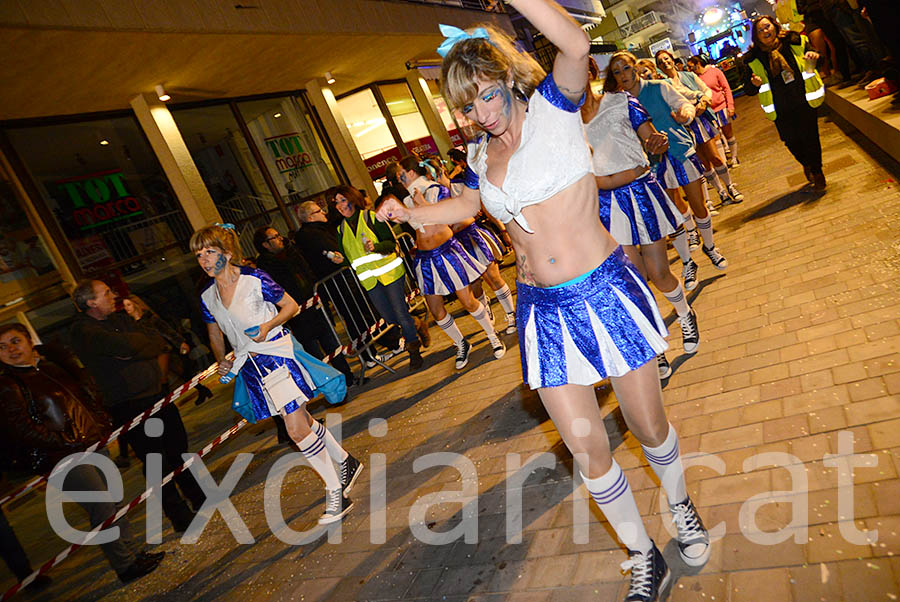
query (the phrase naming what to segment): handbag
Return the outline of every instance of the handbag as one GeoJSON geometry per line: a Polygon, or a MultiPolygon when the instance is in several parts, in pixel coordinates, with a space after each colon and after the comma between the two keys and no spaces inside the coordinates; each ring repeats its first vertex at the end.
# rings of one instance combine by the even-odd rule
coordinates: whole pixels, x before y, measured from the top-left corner
{"type": "Polygon", "coordinates": [[[305,396],[294,380],[286,364],[284,364],[266,374],[262,373],[251,354],[250,359],[260,376],[264,394],[269,402],[280,412],[289,403],[297,399],[305,396]]]}

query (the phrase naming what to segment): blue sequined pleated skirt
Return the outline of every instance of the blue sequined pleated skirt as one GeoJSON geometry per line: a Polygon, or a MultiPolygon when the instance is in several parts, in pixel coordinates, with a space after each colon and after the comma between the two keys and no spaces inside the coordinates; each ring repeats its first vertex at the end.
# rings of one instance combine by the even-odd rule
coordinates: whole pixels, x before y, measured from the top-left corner
{"type": "Polygon", "coordinates": [[[656,165],[656,179],[667,189],[675,189],[700,179],[703,175],[704,169],[697,156],[693,154],[681,162],[671,156],[670,152],[666,152],[663,156],[662,161],[656,165]]]}
{"type": "Polygon", "coordinates": [[[612,190],[599,190],[599,215],[604,226],[619,245],[636,245],[652,243],[674,233],[684,218],[651,172],[641,177],[628,184],[612,190]]]}
{"type": "Polygon", "coordinates": [[[493,233],[474,222],[454,235],[466,251],[480,263],[485,266],[502,258],[501,244],[493,233]]]}
{"type": "Polygon", "coordinates": [[[455,238],[451,238],[437,248],[430,250],[416,250],[414,269],[419,287],[423,294],[430,295],[447,295],[465,287],[475,280],[485,271],[486,267],[469,255],[459,242],[455,238]]]}
{"type": "Polygon", "coordinates": [[[694,138],[696,144],[702,144],[716,137],[719,134],[717,118],[712,117],[708,111],[696,116],[688,126],[694,138]]]}
{"type": "Polygon", "coordinates": [[[541,288],[517,282],[517,324],[524,382],[532,389],[560,386],[566,384],[591,385],[607,377],[621,376],[653,359],[667,348],[667,331],[653,296],[637,271],[619,246],[601,265],[573,283],[554,288],[541,288]]]}

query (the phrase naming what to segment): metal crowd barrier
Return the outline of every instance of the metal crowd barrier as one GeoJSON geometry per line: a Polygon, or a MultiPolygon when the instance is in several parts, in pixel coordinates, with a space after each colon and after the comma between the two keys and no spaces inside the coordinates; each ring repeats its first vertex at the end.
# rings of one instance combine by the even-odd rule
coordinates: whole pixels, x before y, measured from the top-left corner
{"type": "MultiPolygon", "coordinates": [[[[403,259],[406,270],[405,287],[405,293],[408,300],[412,296],[410,304],[410,311],[415,310],[424,305],[424,296],[420,294],[415,274],[414,265],[412,257],[415,246],[415,240],[408,232],[403,232],[399,234],[395,234],[400,250],[400,255],[403,259]]],[[[427,321],[427,310],[426,312],[426,323],[427,321]]]]}
{"type": "Polygon", "coordinates": [[[376,363],[393,373],[394,371],[378,359],[371,349],[375,342],[387,332],[391,326],[383,321],[366,294],[354,270],[350,266],[346,266],[315,283],[314,291],[322,303],[328,305],[332,311],[323,311],[327,323],[342,345],[352,345],[356,341],[360,341],[344,354],[349,358],[356,358],[361,363],[361,370],[358,380],[359,384],[363,380],[367,361],[376,363]],[[371,330],[370,336],[363,336],[371,330]]]}

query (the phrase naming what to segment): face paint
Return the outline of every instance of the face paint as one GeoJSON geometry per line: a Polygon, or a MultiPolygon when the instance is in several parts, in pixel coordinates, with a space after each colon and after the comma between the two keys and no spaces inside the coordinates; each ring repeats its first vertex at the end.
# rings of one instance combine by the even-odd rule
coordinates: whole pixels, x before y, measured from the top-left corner
{"type": "MultiPolygon", "coordinates": [[[[502,95],[503,105],[502,110],[505,117],[506,117],[508,120],[511,114],[511,109],[513,100],[511,91],[509,87],[505,85],[501,85],[499,91],[502,95]]],[[[494,92],[491,97],[493,97],[498,92],[494,92]]]]}
{"type": "Polygon", "coordinates": [[[218,275],[223,271],[227,264],[227,260],[223,254],[219,253],[215,264],[213,269],[215,274],[218,275]]]}

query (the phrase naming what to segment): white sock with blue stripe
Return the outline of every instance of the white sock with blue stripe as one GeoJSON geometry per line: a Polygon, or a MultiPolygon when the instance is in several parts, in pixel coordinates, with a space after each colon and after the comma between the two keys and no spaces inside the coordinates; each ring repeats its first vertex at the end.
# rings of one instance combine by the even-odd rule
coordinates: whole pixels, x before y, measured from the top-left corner
{"type": "Polygon", "coordinates": [[[663,444],[654,448],[641,445],[646,458],[658,477],[665,491],[670,505],[683,502],[687,496],[677,434],[673,426],[670,423],[667,437],[663,444]]]}
{"type": "Polygon", "coordinates": [[[728,145],[731,152],[732,161],[737,161],[738,159],[737,151],[738,145],[736,138],[732,137],[727,140],[728,145]]]}
{"type": "Polygon", "coordinates": [[[683,264],[688,263],[691,259],[689,243],[684,225],[682,223],[672,236],[672,242],[683,264]]]}
{"type": "Polygon", "coordinates": [[[712,222],[712,217],[708,215],[703,219],[697,218],[696,221],[697,229],[698,227],[704,246],[708,249],[712,249],[714,246],[714,242],[712,222]]]}
{"type": "Polygon", "coordinates": [[[470,315],[476,320],[490,338],[496,334],[495,333],[492,321],[488,315],[485,308],[482,304],[476,312],[470,312],[470,315]]]}
{"type": "Polygon", "coordinates": [[[590,479],[581,475],[591,495],[616,533],[620,541],[631,551],[649,552],[652,548],[652,543],[647,533],[628,482],[617,462],[613,458],[610,470],[602,476],[594,479],[590,479]]]}
{"type": "Polygon", "coordinates": [[[459,346],[463,339],[463,335],[455,323],[453,316],[448,312],[443,320],[437,321],[437,325],[449,336],[455,345],[459,346]]]}
{"type": "Polygon", "coordinates": [[[685,292],[681,284],[679,282],[674,290],[667,292],[661,291],[663,295],[674,307],[678,316],[683,317],[687,316],[690,312],[690,308],[687,302],[685,292]]]}
{"type": "Polygon", "coordinates": [[[311,426],[312,431],[320,438],[324,440],[328,454],[335,461],[340,463],[347,459],[348,453],[335,438],[331,432],[327,430],[321,422],[314,420],[311,426]]]}
{"type": "Polygon", "coordinates": [[[718,177],[718,169],[714,170],[710,169],[703,174],[706,179],[714,186],[721,196],[723,194],[727,194],[725,187],[718,177]]]}
{"type": "Polygon", "coordinates": [[[515,309],[511,291],[508,285],[504,283],[502,287],[498,289],[495,289],[495,294],[498,301],[507,314],[515,312],[515,309]]]}
{"type": "Polygon", "coordinates": [[[325,483],[326,489],[331,490],[339,489],[341,487],[339,478],[327,450],[325,441],[321,438],[313,431],[297,444],[300,450],[311,466],[319,475],[325,483]]]}
{"type": "Polygon", "coordinates": [[[730,173],[727,165],[716,166],[715,171],[719,179],[723,182],[725,186],[731,186],[732,182],[730,177],[730,173]]]}

